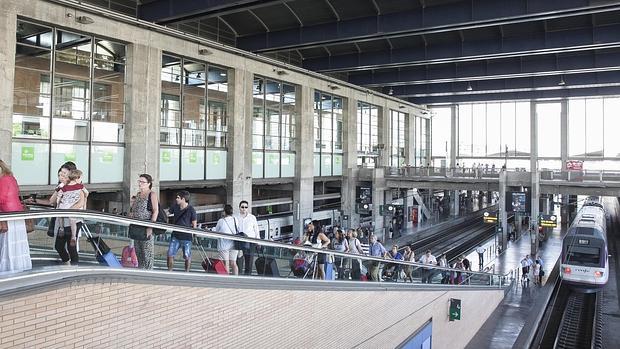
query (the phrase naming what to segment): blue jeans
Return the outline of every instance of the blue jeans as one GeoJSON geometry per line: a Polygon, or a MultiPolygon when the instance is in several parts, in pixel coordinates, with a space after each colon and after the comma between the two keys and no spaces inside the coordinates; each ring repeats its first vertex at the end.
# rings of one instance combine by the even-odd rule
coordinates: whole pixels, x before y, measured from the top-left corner
{"type": "Polygon", "coordinates": [[[184,258],[185,259],[187,260],[191,258],[191,251],[192,241],[190,240],[179,240],[174,237],[173,236],[169,245],[167,256],[170,257],[175,257],[178,251],[182,246],[183,250],[183,254],[184,258]]]}

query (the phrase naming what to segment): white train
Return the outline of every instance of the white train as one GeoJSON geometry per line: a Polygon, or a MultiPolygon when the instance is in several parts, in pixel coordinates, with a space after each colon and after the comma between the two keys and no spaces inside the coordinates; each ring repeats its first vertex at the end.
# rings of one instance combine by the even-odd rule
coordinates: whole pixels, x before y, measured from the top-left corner
{"type": "Polygon", "coordinates": [[[561,276],[563,281],[577,291],[589,293],[599,291],[607,283],[609,275],[608,252],[606,236],[606,221],[605,210],[598,200],[588,199],[578,213],[563,240],[561,260],[561,276]]]}

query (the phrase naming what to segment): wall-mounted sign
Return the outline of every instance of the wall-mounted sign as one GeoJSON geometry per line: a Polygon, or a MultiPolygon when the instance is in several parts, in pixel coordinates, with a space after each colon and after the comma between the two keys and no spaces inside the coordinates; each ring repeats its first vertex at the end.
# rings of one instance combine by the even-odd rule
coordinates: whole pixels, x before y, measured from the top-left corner
{"type": "Polygon", "coordinates": [[[555,215],[540,215],[539,218],[539,225],[543,227],[548,227],[553,228],[557,227],[557,216],[555,215]]]}
{"type": "Polygon", "coordinates": [[[484,212],[483,217],[483,222],[485,223],[494,224],[496,223],[498,219],[497,214],[496,212],[484,212]]]}
{"type": "Polygon", "coordinates": [[[452,298],[450,299],[449,308],[449,321],[453,321],[462,319],[461,318],[461,300],[452,298]]]}

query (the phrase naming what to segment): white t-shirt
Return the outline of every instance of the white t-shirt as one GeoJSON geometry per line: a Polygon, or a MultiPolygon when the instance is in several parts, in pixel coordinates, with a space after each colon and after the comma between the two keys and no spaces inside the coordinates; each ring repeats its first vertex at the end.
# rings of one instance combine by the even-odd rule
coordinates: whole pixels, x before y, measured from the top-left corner
{"type": "Polygon", "coordinates": [[[477,253],[482,254],[486,251],[485,250],[483,247],[478,247],[476,250],[477,253]]]}
{"type": "Polygon", "coordinates": [[[436,258],[432,255],[428,256],[425,254],[421,256],[419,262],[423,264],[436,265],[437,263],[436,258]]]}
{"type": "MultiPolygon", "coordinates": [[[[232,235],[236,234],[235,226],[236,222],[232,216],[228,216],[218,220],[217,224],[213,231],[232,235]]],[[[219,238],[218,241],[218,250],[224,251],[233,249],[234,245],[234,241],[227,239],[223,239],[219,238]]]]}
{"type": "Polygon", "coordinates": [[[248,237],[253,238],[260,238],[260,235],[256,217],[252,214],[248,213],[244,218],[239,214],[235,216],[239,227],[239,231],[245,233],[248,237]]]}

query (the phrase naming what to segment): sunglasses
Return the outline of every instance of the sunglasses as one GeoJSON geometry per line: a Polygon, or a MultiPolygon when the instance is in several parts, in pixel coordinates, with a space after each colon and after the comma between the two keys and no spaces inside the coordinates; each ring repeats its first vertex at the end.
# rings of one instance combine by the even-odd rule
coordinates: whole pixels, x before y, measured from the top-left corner
{"type": "Polygon", "coordinates": [[[247,206],[240,206],[240,208],[244,208],[246,209],[249,207],[247,206]]]}

